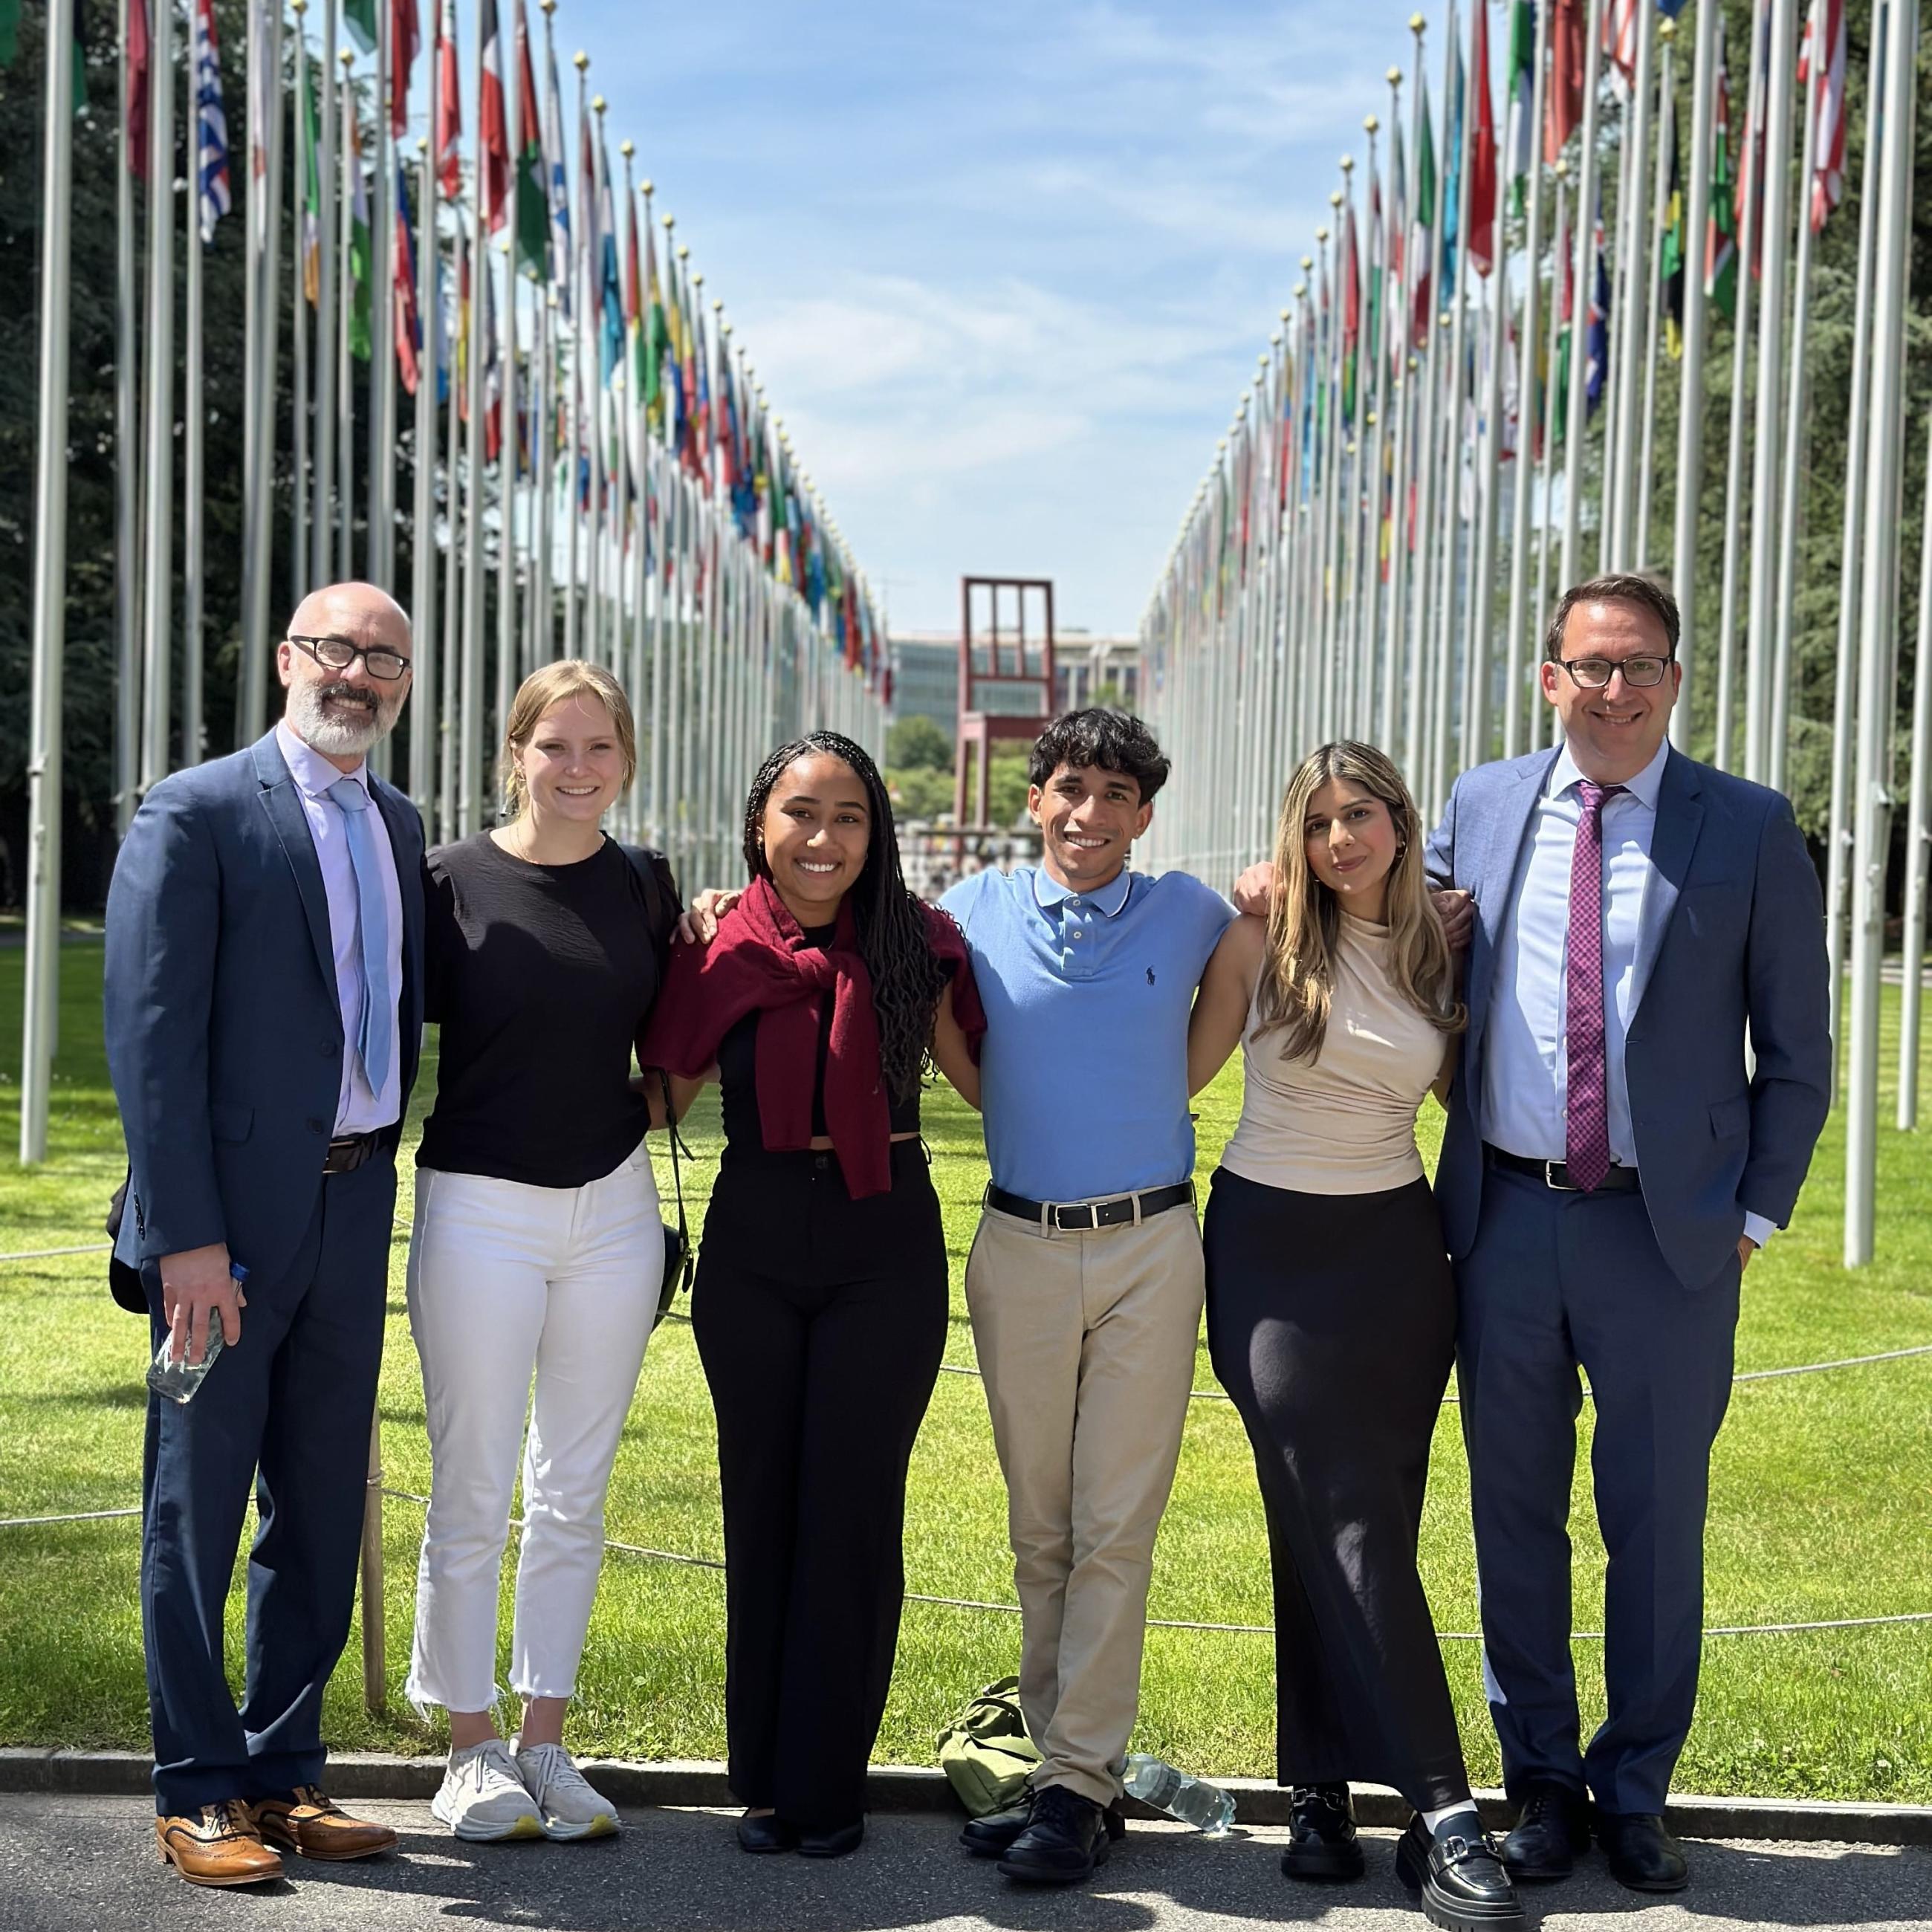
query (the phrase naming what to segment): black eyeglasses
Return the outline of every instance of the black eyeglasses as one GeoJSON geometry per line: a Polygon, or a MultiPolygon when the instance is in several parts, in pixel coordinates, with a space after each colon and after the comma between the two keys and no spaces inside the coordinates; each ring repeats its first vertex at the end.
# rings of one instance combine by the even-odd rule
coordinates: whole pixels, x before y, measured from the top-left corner
{"type": "Polygon", "coordinates": [[[1594,690],[1606,688],[1616,673],[1622,671],[1626,685],[1640,688],[1654,687],[1662,682],[1671,658],[1644,656],[1616,661],[1590,658],[1573,661],[1558,659],[1554,661],[1570,674],[1578,687],[1594,690]]]}
{"type": "Polygon", "coordinates": [[[337,637],[305,637],[290,634],[286,641],[302,649],[320,665],[333,670],[346,670],[361,658],[371,678],[391,682],[400,679],[410,670],[411,659],[385,647],[364,648],[337,637]]]}

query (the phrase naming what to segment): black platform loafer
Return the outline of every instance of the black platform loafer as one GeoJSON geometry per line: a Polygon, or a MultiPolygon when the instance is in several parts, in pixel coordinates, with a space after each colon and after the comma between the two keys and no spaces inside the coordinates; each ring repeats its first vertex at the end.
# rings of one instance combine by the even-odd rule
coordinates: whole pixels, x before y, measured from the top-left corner
{"type": "Polygon", "coordinates": [[[1028,1789],[1015,1804],[991,1814],[969,1820],[960,1834],[959,1844],[972,1856],[980,1858],[1001,1856],[1032,1822],[1033,1793],[1028,1789]]]}
{"type": "Polygon", "coordinates": [[[1280,1862],[1284,1874],[1293,1879],[1321,1882],[1346,1881],[1361,1878],[1365,1870],[1364,1856],[1358,1838],[1348,1786],[1342,1783],[1294,1786],[1291,1794],[1291,1834],[1280,1862]]]}
{"type": "Polygon", "coordinates": [[[862,1814],[857,1819],[835,1827],[800,1828],[796,1834],[796,1849],[801,1856],[811,1858],[828,1858],[844,1856],[858,1849],[865,1836],[865,1819],[862,1814]]]}
{"type": "Polygon", "coordinates": [[[1418,1816],[1397,1842],[1396,1859],[1396,1875],[1408,1891],[1418,1894],[1424,1916],[1442,1932],[1508,1932],[1525,1923],[1522,1907],[1494,1840],[1484,1832],[1469,1838],[1456,1829],[1457,1818],[1447,1821],[1441,1835],[1432,1835],[1418,1816]]]}
{"type": "Polygon", "coordinates": [[[1001,1874],[1023,1883],[1074,1885],[1089,1880],[1110,1852],[1112,1843],[1107,1814],[1101,1806],[1062,1786],[1050,1785],[1035,1792],[1030,1823],[1008,1848],[998,1865],[1001,1874]]]}
{"type": "Polygon", "coordinates": [[[1600,1809],[1597,1815],[1597,1832],[1612,1876],[1628,1889],[1650,1893],[1676,1892],[1688,1883],[1688,1868],[1681,1844],[1666,1831],[1661,1817],[1655,1814],[1622,1814],[1605,1813],[1600,1809]]]}
{"type": "Polygon", "coordinates": [[[1558,1785],[1538,1785],[1526,1790],[1517,1822],[1503,1843],[1503,1859],[1510,1876],[1519,1882],[1546,1882],[1569,1877],[1574,1869],[1575,1859],[1588,1850],[1590,1838],[1588,1806],[1582,1796],[1558,1785]]]}
{"type": "Polygon", "coordinates": [[[741,1850],[747,1852],[760,1854],[788,1852],[797,1848],[800,1837],[796,1828],[772,1813],[747,1813],[740,1816],[736,1826],[737,1841],[741,1850]]]}

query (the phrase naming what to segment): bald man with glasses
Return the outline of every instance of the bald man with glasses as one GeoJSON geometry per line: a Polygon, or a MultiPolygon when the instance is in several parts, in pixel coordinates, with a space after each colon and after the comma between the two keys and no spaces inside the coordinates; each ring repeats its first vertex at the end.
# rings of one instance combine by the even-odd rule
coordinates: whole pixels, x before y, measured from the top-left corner
{"type": "Polygon", "coordinates": [[[326,1861],[362,1858],[393,1848],[394,1833],[345,1815],[322,1789],[322,1696],[350,1630],[365,1496],[366,1454],[382,1348],[400,1127],[416,1070],[422,1008],[424,832],[415,806],[368,769],[367,752],[392,728],[410,691],[411,636],[405,613],[376,586],[344,583],[306,598],[277,651],[284,716],[248,748],[165,777],[145,797],[120,850],[107,904],[105,1002],[106,1051],[128,1147],[130,1176],[116,1247],[118,1294],[148,1309],[152,1343],[196,1365],[218,1322],[224,1346],[188,1402],[149,1395],[144,1464],[141,1595],[154,1750],[158,1844],[184,1878],[203,1886],[250,1885],[280,1876],[283,1851],[326,1861]],[[259,1520],[248,1562],[246,1689],[238,1710],[223,1665],[224,1605],[251,1489],[259,1520]]]}
{"type": "Polygon", "coordinates": [[[1565,592],[1550,623],[1540,683],[1562,728],[1559,746],[1466,772],[1428,850],[1432,884],[1472,895],[1466,1035],[1435,1186],[1459,1294],[1458,1386],[1470,1473],[1488,1695],[1517,1820],[1504,1856],[1519,1880],[1561,1879],[1595,1833],[1619,1882],[1646,1893],[1680,1889],[1688,1870],[1660,1815],[1693,1715],[1702,1640],[1703,1541],[1711,1450],[1729,1401],[1742,1277],[1751,1256],[1791,1216],[1829,1103],[1827,974],[1819,880],[1786,798],[1672,749],[1666,736],[1681,680],[1676,603],[1648,578],[1598,578],[1565,592]],[[1582,1744],[1571,1648],[1570,1496],[1582,1370],[1594,1400],[1594,1500],[1606,1552],[1603,1656],[1608,1714],[1586,1748],[1582,1744]]]}

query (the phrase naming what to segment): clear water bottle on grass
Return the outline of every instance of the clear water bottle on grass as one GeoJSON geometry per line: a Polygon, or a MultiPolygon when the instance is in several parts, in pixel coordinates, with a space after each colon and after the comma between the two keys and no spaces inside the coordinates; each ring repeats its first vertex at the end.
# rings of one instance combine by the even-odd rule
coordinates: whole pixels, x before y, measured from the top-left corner
{"type": "Polygon", "coordinates": [[[1124,1786],[1128,1794],[1211,1838],[1223,1838],[1229,1834],[1236,1812],[1233,1796],[1213,1784],[1178,1770],[1157,1758],[1143,1754],[1132,1754],[1129,1756],[1124,1786]]]}

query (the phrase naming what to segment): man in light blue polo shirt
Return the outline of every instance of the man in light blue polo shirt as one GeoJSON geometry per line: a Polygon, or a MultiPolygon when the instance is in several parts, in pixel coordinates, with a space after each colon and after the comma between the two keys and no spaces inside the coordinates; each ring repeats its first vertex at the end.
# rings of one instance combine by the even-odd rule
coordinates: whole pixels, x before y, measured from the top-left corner
{"type": "Polygon", "coordinates": [[[1042,866],[965,878],[941,901],[964,931],[988,1022],[981,1057],[982,1102],[992,1181],[966,1272],[966,1293],[1010,1503],[1010,1527],[1024,1624],[1020,1691],[1030,1732],[1043,1754],[1024,1805],[968,1826],[964,1843],[1014,1878],[1050,1883],[1084,1880],[1119,1832],[1116,1804],[1136,1712],[1154,1541],[1174,1473],[1192,1379],[1203,1294],[1203,1266],[1191,1179],[1196,1150],[1186,1088],[1186,1031],[1196,988],[1234,911],[1220,896],[1184,873],[1138,876],[1126,869],[1132,842],[1145,831],[1169,764],[1143,724],[1118,712],[1090,709],[1056,719],[1033,748],[1028,810],[1042,832],[1042,866]]]}

